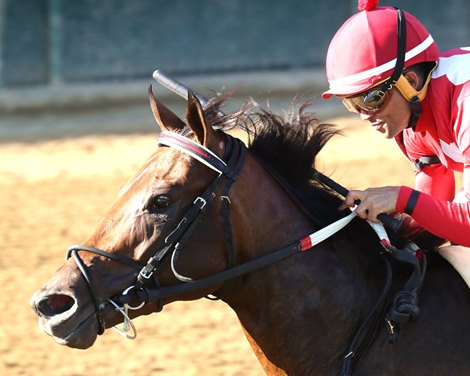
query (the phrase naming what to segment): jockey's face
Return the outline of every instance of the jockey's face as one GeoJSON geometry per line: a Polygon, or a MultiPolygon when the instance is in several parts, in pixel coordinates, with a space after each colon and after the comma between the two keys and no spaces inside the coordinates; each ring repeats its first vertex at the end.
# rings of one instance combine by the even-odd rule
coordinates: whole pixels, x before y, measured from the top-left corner
{"type": "Polygon", "coordinates": [[[393,138],[406,128],[408,125],[411,114],[411,111],[409,103],[401,94],[395,86],[389,92],[390,97],[388,101],[381,107],[379,111],[372,114],[371,113],[359,112],[361,119],[369,123],[374,129],[383,134],[387,138],[393,138]]]}

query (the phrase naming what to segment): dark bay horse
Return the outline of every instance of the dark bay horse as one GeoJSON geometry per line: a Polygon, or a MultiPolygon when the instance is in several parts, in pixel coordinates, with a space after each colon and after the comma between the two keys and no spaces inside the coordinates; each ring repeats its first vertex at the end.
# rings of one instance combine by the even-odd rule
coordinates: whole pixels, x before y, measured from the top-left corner
{"type": "MultiPolygon", "coordinates": [[[[357,219],[328,239],[311,247],[298,240],[347,215],[338,210],[341,200],[312,177],[315,158],[325,144],[338,131],[332,126],[318,123],[304,105],[294,105],[284,119],[265,110],[245,106],[236,112],[221,117],[219,109],[223,101],[216,98],[203,108],[194,94],[189,96],[185,123],[149,93],[152,111],[162,131],[157,148],[135,176],[122,189],[97,229],[84,244],[69,248],[67,261],[32,298],[31,303],[39,318],[40,327],[60,344],[83,349],[90,347],[104,330],[122,322],[129,328],[133,317],[160,311],[165,305],[178,300],[194,300],[210,295],[224,301],[236,312],[247,338],[266,373],[270,375],[331,375],[346,374],[372,375],[470,375],[470,295],[465,284],[453,269],[438,257],[429,257],[428,270],[420,295],[421,317],[402,326],[401,342],[391,345],[381,305],[372,321],[368,320],[381,297],[387,280],[383,253],[376,235],[366,223],[357,219]],[[248,148],[224,131],[240,121],[255,131],[248,148]],[[345,359],[355,360],[345,367],[345,359]]],[[[408,271],[393,261],[394,276],[387,298],[408,271]]]]}

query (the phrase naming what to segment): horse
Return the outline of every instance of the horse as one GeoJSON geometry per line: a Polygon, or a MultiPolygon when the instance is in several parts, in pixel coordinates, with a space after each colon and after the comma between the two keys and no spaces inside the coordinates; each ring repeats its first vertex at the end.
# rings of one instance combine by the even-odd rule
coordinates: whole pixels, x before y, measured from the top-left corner
{"type": "Polygon", "coordinates": [[[158,312],[166,305],[179,300],[194,300],[206,297],[222,300],[235,311],[244,332],[264,371],[269,375],[411,375],[466,375],[470,374],[470,295],[463,281],[450,265],[433,253],[428,256],[427,273],[420,291],[420,316],[400,326],[400,342],[392,343],[390,336],[394,329],[386,314],[390,299],[409,274],[409,268],[390,258],[369,225],[357,217],[322,241],[311,242],[308,234],[319,232],[349,216],[350,211],[339,210],[342,199],[315,176],[315,159],[325,144],[340,131],[334,125],[321,123],[308,109],[309,102],[294,101],[284,118],[249,101],[228,115],[219,111],[227,99],[224,95],[216,96],[203,107],[195,94],[189,93],[185,122],[156,99],[149,87],[150,106],[161,131],[156,150],[121,190],[95,231],[84,244],[69,247],[65,264],[30,298],[32,307],[39,317],[39,326],[59,344],[84,349],[91,347],[103,331],[124,322],[123,335],[133,338],[133,318],[158,312]],[[231,135],[230,130],[241,125],[250,130],[248,145],[231,135]]]}

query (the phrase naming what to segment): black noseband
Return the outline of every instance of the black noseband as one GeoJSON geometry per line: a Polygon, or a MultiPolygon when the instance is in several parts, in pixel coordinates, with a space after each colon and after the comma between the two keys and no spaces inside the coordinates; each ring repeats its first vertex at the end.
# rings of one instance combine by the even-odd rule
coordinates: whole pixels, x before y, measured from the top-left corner
{"type": "Polygon", "coordinates": [[[101,313],[100,304],[95,286],[87,270],[87,267],[78,254],[79,251],[86,251],[106,257],[130,266],[138,270],[142,269],[143,265],[140,264],[129,258],[106,252],[96,248],[82,245],[74,245],[67,250],[66,259],[73,258],[86,282],[91,297],[95,308],[95,313],[98,324],[98,334],[102,334],[105,329],[105,323],[101,313]]]}

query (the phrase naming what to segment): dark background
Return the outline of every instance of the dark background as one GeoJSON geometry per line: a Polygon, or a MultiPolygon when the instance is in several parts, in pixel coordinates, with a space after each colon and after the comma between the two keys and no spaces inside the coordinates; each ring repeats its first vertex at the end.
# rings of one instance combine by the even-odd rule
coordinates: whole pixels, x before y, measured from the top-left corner
{"type": "MultiPolygon", "coordinates": [[[[294,71],[300,69],[323,68],[328,43],[337,29],[356,9],[357,2],[349,0],[289,0],[200,0],[196,1],[178,0],[105,0],[0,0],[0,87],[11,88],[27,85],[47,85],[60,83],[121,81],[148,78],[156,67],[177,76],[262,71],[294,71]]],[[[468,45],[470,38],[470,2],[466,0],[438,0],[416,1],[380,1],[381,5],[397,5],[417,16],[431,32],[441,49],[468,45]]]]}

